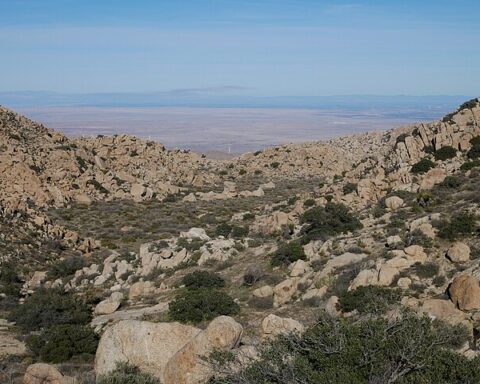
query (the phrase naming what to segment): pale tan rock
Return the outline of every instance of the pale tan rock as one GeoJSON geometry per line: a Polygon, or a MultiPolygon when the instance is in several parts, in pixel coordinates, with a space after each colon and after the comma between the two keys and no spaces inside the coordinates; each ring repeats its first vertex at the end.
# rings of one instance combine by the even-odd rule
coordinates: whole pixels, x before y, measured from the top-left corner
{"type": "Polygon", "coordinates": [[[397,196],[392,196],[385,199],[385,205],[389,210],[394,211],[398,210],[400,208],[404,205],[404,200],[397,196]]]}
{"type": "Polygon", "coordinates": [[[279,307],[283,305],[292,300],[292,299],[298,290],[298,285],[301,279],[297,277],[293,277],[285,280],[278,284],[273,288],[274,296],[274,306],[279,307]]]}
{"type": "Polygon", "coordinates": [[[412,259],[416,262],[425,262],[428,256],[424,251],[423,247],[418,245],[412,245],[410,246],[405,248],[404,251],[408,257],[412,259]]]}
{"type": "Polygon", "coordinates": [[[479,281],[473,276],[465,274],[456,277],[451,284],[449,288],[449,294],[452,301],[459,309],[463,311],[476,310],[480,309],[480,288],[479,281]]]}
{"type": "Polygon", "coordinates": [[[41,363],[37,363],[29,366],[27,369],[23,379],[23,384],[76,384],[76,381],[72,378],[64,376],[53,366],[48,364],[41,363]]]}
{"type": "Polygon", "coordinates": [[[367,269],[359,272],[358,274],[353,280],[349,288],[349,290],[354,290],[362,286],[377,285],[378,283],[378,271],[375,269],[367,269]]]}
{"type": "Polygon", "coordinates": [[[458,310],[452,302],[448,300],[436,299],[428,299],[424,300],[422,305],[419,309],[419,312],[428,314],[431,318],[436,319],[447,322],[451,324],[455,324],[464,323],[466,319],[464,312],[458,310]]]}
{"type": "Polygon", "coordinates": [[[406,277],[402,277],[398,279],[397,286],[403,289],[408,289],[410,286],[412,282],[410,278],[406,277]]]}
{"type": "Polygon", "coordinates": [[[123,299],[123,294],[120,292],[113,292],[110,297],[102,301],[96,305],[94,312],[97,315],[105,315],[110,314],[116,311],[120,306],[123,299]]]}
{"type": "Polygon", "coordinates": [[[269,297],[273,296],[274,292],[272,287],[268,285],[255,289],[252,293],[252,295],[256,297],[263,298],[269,297]]]}
{"type": "Polygon", "coordinates": [[[440,183],[444,181],[446,174],[445,170],[438,168],[434,168],[427,172],[424,176],[420,184],[420,188],[423,190],[427,190],[432,189],[435,185],[440,183]]]}
{"type": "Polygon", "coordinates": [[[301,276],[306,273],[309,268],[308,264],[303,260],[297,260],[289,266],[290,274],[291,277],[297,277],[301,276]]]}
{"type": "Polygon", "coordinates": [[[395,278],[399,273],[398,269],[394,267],[386,265],[383,265],[380,269],[378,276],[378,285],[383,286],[390,286],[393,282],[395,278]]]}
{"type": "Polygon", "coordinates": [[[270,314],[264,318],[261,325],[263,333],[265,337],[273,337],[277,336],[281,334],[285,335],[289,334],[293,332],[300,333],[304,331],[304,326],[299,322],[291,318],[284,318],[277,316],[273,314],[270,314]]]}
{"type": "Polygon", "coordinates": [[[467,262],[470,258],[470,247],[466,244],[462,242],[455,242],[455,243],[451,245],[447,252],[447,257],[453,262],[458,263],[462,263],[467,262]]]}
{"type": "Polygon", "coordinates": [[[221,316],[214,319],[205,330],[198,334],[171,358],[169,360],[165,368],[164,377],[162,383],[167,384],[202,384],[207,382],[212,373],[211,369],[207,362],[202,359],[202,357],[208,357],[213,350],[224,351],[229,351],[237,346],[241,338],[243,331],[242,326],[229,316],[221,316]]]}
{"type": "Polygon", "coordinates": [[[78,193],[75,197],[75,201],[79,204],[86,205],[88,206],[92,204],[92,200],[87,194],[83,193],[79,194],[78,193]]]}
{"type": "Polygon", "coordinates": [[[95,371],[97,375],[103,375],[115,369],[117,362],[127,362],[157,377],[163,384],[165,368],[171,358],[197,335],[202,331],[197,328],[177,323],[153,323],[145,321],[131,320],[124,320],[108,328],[101,337],[97,350],[95,360],[95,371]]]}

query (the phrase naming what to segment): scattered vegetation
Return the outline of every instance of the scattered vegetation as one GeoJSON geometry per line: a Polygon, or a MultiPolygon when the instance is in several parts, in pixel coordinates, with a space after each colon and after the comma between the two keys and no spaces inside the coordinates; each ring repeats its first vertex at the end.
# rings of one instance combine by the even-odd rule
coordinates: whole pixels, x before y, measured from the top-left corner
{"type": "Polygon", "coordinates": [[[302,229],[302,233],[306,236],[308,240],[315,240],[359,229],[363,227],[359,219],[344,205],[330,202],[323,206],[315,207],[308,210],[301,216],[301,223],[305,225],[302,229]]]}
{"type": "Polygon", "coordinates": [[[374,286],[362,286],[353,290],[344,292],[344,294],[339,297],[338,307],[344,312],[350,312],[355,310],[362,314],[383,314],[388,310],[390,306],[398,302],[402,295],[396,290],[389,288],[374,286]]]}
{"type": "Polygon", "coordinates": [[[97,378],[96,384],[161,384],[159,380],[153,376],[147,373],[142,372],[136,367],[132,365],[125,363],[117,363],[115,370],[97,378]]]}
{"type": "Polygon", "coordinates": [[[411,172],[415,174],[423,174],[427,172],[435,167],[435,165],[431,160],[424,158],[412,166],[411,172]]]}
{"type": "Polygon", "coordinates": [[[437,222],[438,233],[439,237],[452,241],[456,239],[474,234],[478,229],[476,222],[476,216],[470,213],[458,213],[453,216],[450,220],[444,220],[438,223],[437,222]]]}
{"type": "Polygon", "coordinates": [[[239,306],[229,295],[222,291],[205,288],[201,288],[196,290],[191,290],[179,293],[173,301],[169,305],[169,315],[172,320],[177,321],[196,324],[203,321],[207,321],[221,315],[231,315],[238,314],[240,310],[239,306]]]}
{"type": "Polygon", "coordinates": [[[271,261],[271,265],[274,266],[287,265],[301,259],[301,260],[305,260],[306,256],[302,245],[300,241],[296,240],[281,244],[276,251],[272,254],[271,261]]]}
{"type": "Polygon", "coordinates": [[[454,147],[448,146],[444,146],[437,150],[434,154],[435,160],[439,161],[443,161],[457,157],[456,156],[456,152],[457,152],[454,147]]]}
{"type": "Polygon", "coordinates": [[[184,276],[182,281],[186,288],[190,290],[198,289],[203,288],[222,288],[226,285],[224,279],[217,274],[213,272],[203,270],[201,271],[195,271],[184,276]]]}
{"type": "Polygon", "coordinates": [[[329,384],[334,383],[400,383],[404,384],[429,383],[474,383],[480,381],[480,358],[469,359],[453,351],[468,340],[467,331],[459,325],[455,327],[432,321],[426,317],[420,318],[406,313],[403,317],[392,320],[377,318],[360,321],[350,318],[342,319],[332,318],[324,315],[301,336],[293,334],[263,344],[257,359],[238,361],[230,354],[213,354],[210,359],[216,364],[213,384],[302,383],[329,384]]]}

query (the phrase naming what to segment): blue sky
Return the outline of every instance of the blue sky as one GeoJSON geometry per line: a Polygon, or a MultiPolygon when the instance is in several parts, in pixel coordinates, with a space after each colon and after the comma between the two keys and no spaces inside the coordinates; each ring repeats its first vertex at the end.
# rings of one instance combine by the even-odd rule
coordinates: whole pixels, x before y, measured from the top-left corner
{"type": "Polygon", "coordinates": [[[251,0],[41,0],[0,0],[0,91],[43,90],[68,93],[177,91],[192,90],[196,92],[272,96],[288,95],[397,94],[419,95],[456,94],[476,96],[480,94],[480,48],[478,44],[480,33],[480,1],[415,0],[393,1],[251,0]]]}

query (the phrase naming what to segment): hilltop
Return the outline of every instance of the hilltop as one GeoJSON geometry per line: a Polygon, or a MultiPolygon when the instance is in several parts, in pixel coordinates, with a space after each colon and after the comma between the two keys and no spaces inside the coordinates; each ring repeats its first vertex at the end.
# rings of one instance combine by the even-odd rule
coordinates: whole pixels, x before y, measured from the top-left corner
{"type": "Polygon", "coordinates": [[[402,383],[431,382],[477,382],[479,360],[476,343],[480,314],[480,99],[470,100],[439,121],[410,125],[383,132],[369,132],[321,142],[282,145],[224,160],[213,160],[189,151],[168,150],[161,144],[124,135],[74,140],[0,107],[0,268],[1,314],[7,320],[0,334],[0,355],[10,355],[0,373],[13,372],[13,377],[42,377],[48,383],[68,383],[75,375],[81,383],[94,383],[93,375],[110,375],[120,360],[135,366],[155,383],[205,383],[212,377],[214,383],[297,382],[333,383],[354,382],[402,383]],[[211,362],[213,370],[199,358],[219,349],[228,353],[211,362]],[[67,361],[71,369],[61,366],[27,365],[28,360],[55,364],[67,361]],[[368,369],[357,369],[362,356],[372,359],[368,369]],[[262,341],[276,339],[269,348],[262,341]],[[448,361],[457,363],[443,372],[448,361]],[[386,343],[373,346],[368,339],[386,343]]]}

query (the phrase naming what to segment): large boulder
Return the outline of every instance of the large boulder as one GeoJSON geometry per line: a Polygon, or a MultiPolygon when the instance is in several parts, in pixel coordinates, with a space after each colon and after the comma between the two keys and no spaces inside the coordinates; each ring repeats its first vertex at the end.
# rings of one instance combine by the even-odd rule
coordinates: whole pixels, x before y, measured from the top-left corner
{"type": "Polygon", "coordinates": [[[30,365],[27,369],[23,379],[23,384],[75,384],[76,380],[72,378],[67,376],[63,376],[55,367],[48,364],[40,363],[30,365]]]}
{"type": "Polygon", "coordinates": [[[97,304],[94,311],[96,315],[103,315],[110,314],[116,311],[120,306],[123,299],[123,294],[120,292],[113,292],[110,297],[104,300],[97,304]]]}
{"type": "Polygon", "coordinates": [[[276,285],[273,289],[274,297],[274,306],[279,307],[292,300],[292,299],[298,290],[298,285],[301,279],[297,277],[293,277],[285,280],[276,285]]]}
{"type": "Polygon", "coordinates": [[[117,362],[127,362],[136,366],[142,370],[151,374],[163,381],[163,374],[168,361],[183,347],[202,331],[194,327],[183,325],[179,323],[154,323],[145,321],[129,320],[123,320],[107,329],[100,339],[95,359],[95,371],[97,375],[103,375],[115,369],[117,362]]]}
{"type": "Polygon", "coordinates": [[[214,319],[205,330],[199,333],[170,359],[166,366],[162,384],[202,384],[207,382],[212,373],[211,369],[204,359],[204,357],[208,357],[211,352],[215,350],[224,351],[229,351],[237,346],[241,338],[243,331],[243,327],[232,318],[227,316],[221,316],[214,319]]]}
{"type": "Polygon", "coordinates": [[[385,199],[385,207],[392,211],[395,211],[400,208],[404,205],[404,200],[397,196],[392,196],[385,199]]]}
{"type": "Polygon", "coordinates": [[[464,243],[460,242],[455,242],[455,243],[451,245],[447,252],[447,257],[453,262],[458,263],[462,263],[468,261],[470,258],[470,250],[469,246],[464,243]]]}
{"type": "Polygon", "coordinates": [[[480,285],[478,280],[473,276],[465,274],[456,277],[451,284],[449,288],[449,294],[452,301],[459,309],[464,311],[475,310],[480,309],[480,285]]]}
{"type": "Polygon", "coordinates": [[[264,336],[269,337],[273,337],[277,336],[281,334],[285,335],[294,332],[303,332],[304,326],[299,322],[291,318],[284,318],[277,316],[273,314],[270,314],[264,318],[261,325],[264,336]]]}

